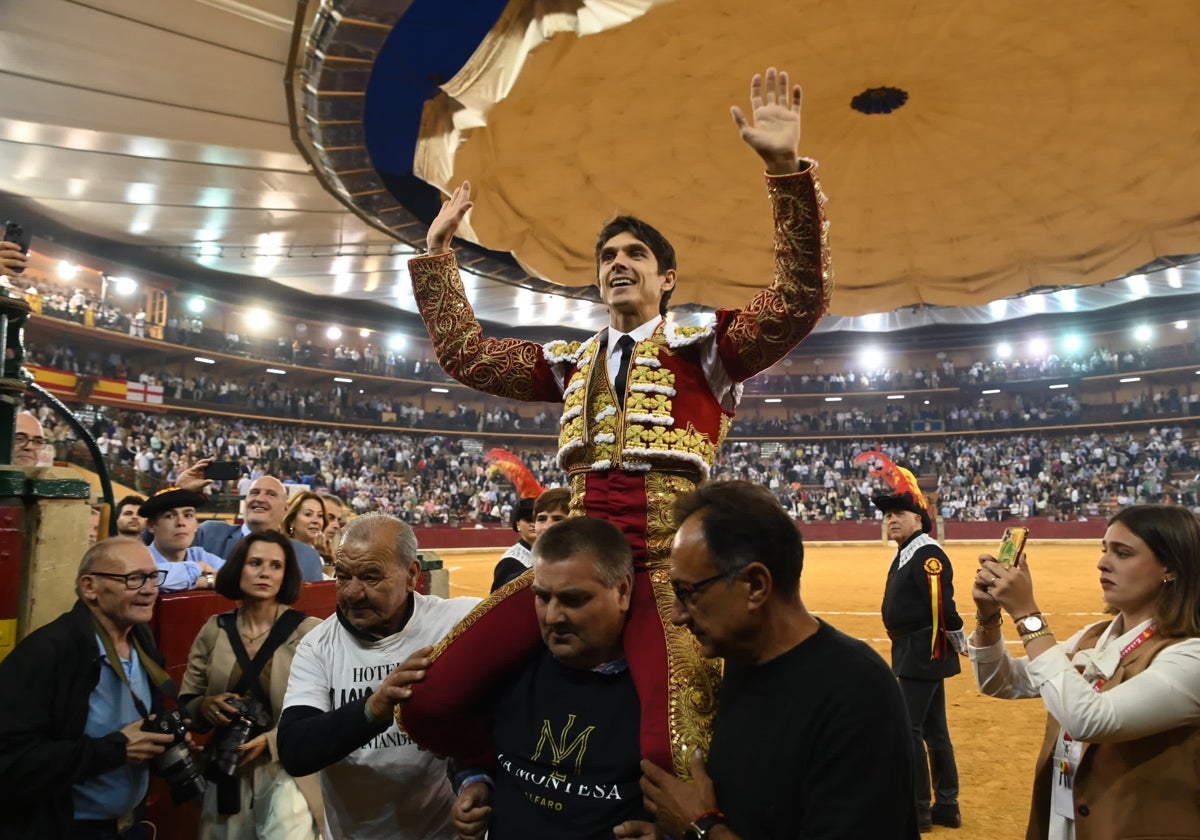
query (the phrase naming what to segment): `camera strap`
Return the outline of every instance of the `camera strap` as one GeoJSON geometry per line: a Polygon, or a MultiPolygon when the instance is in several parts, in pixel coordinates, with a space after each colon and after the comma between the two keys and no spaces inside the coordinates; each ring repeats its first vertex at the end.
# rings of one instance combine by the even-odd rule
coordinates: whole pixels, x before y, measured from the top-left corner
{"type": "MultiPolygon", "coordinates": [[[[131,629],[129,633],[132,651],[137,656],[153,685],[165,696],[175,699],[177,695],[177,688],[174,681],[160,664],[146,653],[137,636],[135,630],[131,629]]],[[[104,649],[108,665],[129,691],[138,712],[143,719],[149,717],[150,712],[131,686],[123,668],[119,663],[121,661],[110,636],[97,619],[93,615],[92,623],[104,649]]]]}
{"type": "Polygon", "coordinates": [[[242,675],[237,684],[229,690],[236,694],[251,693],[270,713],[273,720],[275,716],[269,697],[261,685],[260,674],[275,652],[291,635],[307,617],[305,613],[289,608],[275,621],[270,632],[253,659],[249,657],[236,626],[237,610],[231,611],[218,616],[217,622],[225,632],[242,671],[242,675]]]}

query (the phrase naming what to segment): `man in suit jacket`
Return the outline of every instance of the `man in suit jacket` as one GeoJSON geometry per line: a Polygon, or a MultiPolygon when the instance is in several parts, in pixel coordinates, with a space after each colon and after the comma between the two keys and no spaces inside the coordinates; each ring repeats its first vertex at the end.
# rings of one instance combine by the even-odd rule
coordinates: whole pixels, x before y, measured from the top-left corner
{"type": "MultiPolygon", "coordinates": [[[[247,492],[243,524],[237,525],[214,520],[205,521],[197,531],[192,544],[220,557],[227,558],[235,545],[248,533],[269,530],[280,530],[285,513],[288,496],[286,488],[278,479],[270,476],[262,476],[254,481],[247,492]]],[[[303,580],[309,582],[323,580],[323,568],[320,556],[313,547],[292,539],[303,580]]]]}

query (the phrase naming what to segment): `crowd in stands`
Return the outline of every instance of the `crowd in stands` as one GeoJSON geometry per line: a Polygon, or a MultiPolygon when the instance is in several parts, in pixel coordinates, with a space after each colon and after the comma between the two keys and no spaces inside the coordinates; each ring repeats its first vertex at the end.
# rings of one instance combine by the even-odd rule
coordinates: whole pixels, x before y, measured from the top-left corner
{"type": "MultiPolygon", "coordinates": [[[[507,480],[488,474],[485,446],[475,438],[438,434],[424,436],[386,432],[323,429],[282,423],[256,423],[217,417],[109,411],[99,414],[93,429],[101,450],[113,466],[131,466],[146,490],[171,481],[196,458],[211,455],[247,465],[246,483],[263,473],[342,496],[358,514],[376,509],[395,514],[414,525],[507,524],[516,498],[507,480]]],[[[976,520],[1014,516],[1048,516],[1063,520],[1098,515],[1121,504],[1170,500],[1196,507],[1200,438],[1176,425],[1136,431],[1054,435],[1052,430],[992,437],[977,436],[885,445],[882,450],[917,474],[928,491],[937,488],[939,510],[948,519],[976,520]]],[[[856,521],[877,516],[868,501],[875,489],[866,479],[866,468],[852,463],[856,454],[880,445],[877,437],[816,443],[727,441],[713,467],[712,478],[749,480],[769,487],[799,521],[856,521]]],[[[568,477],[556,465],[553,445],[514,451],[545,487],[566,486],[568,477]]],[[[48,436],[58,441],[69,437],[69,430],[43,410],[48,436]]]]}
{"type": "Polygon", "coordinates": [[[849,369],[827,373],[790,373],[761,376],[747,383],[747,391],[753,393],[803,394],[914,390],[980,385],[1053,378],[1074,378],[1139,371],[1160,366],[1169,366],[1176,354],[1173,348],[1164,353],[1152,348],[1114,352],[1104,348],[1097,348],[1090,353],[1061,357],[1053,353],[1037,359],[1008,359],[977,360],[962,368],[948,357],[930,366],[903,371],[884,368],[857,372],[849,369]]]}
{"type": "MultiPolygon", "coordinates": [[[[428,410],[407,399],[363,392],[351,384],[335,383],[319,387],[289,387],[275,377],[261,376],[239,379],[202,374],[185,377],[162,369],[156,373],[136,370],[118,351],[85,350],[69,345],[29,346],[28,357],[32,362],[75,373],[137,380],[163,386],[165,401],[289,419],[355,423],[394,423],[404,428],[485,433],[498,432],[526,432],[551,434],[556,433],[559,407],[510,403],[479,409],[461,403],[448,410],[438,407],[428,410]]],[[[921,430],[954,432],[1037,427],[1200,414],[1200,402],[1187,402],[1176,389],[1161,389],[1140,393],[1122,405],[1086,405],[1072,392],[1043,395],[1013,395],[1007,406],[986,396],[965,404],[891,406],[885,409],[848,406],[818,411],[795,410],[784,416],[759,416],[743,413],[734,419],[731,432],[736,436],[772,436],[824,434],[903,434],[921,430]]]]}

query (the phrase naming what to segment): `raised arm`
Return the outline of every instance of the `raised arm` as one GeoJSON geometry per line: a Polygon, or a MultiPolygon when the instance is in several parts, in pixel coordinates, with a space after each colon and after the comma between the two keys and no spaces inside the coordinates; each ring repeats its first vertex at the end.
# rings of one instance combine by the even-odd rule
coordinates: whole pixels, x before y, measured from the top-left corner
{"type": "Polygon", "coordinates": [[[427,237],[428,255],[410,260],[409,265],[415,299],[434,346],[436,356],[443,370],[462,384],[495,396],[528,401],[559,401],[561,392],[537,342],[486,338],[465,293],[455,257],[450,250],[450,243],[462,220],[472,207],[470,183],[465,181],[444,204],[431,226],[427,237]]]}
{"type": "Polygon", "coordinates": [[[790,85],[787,74],[769,68],[764,76],[755,75],[751,82],[752,113],[749,120],[738,106],[730,109],[742,139],[763,159],[767,174],[768,193],[773,206],[775,271],[772,285],[756,294],[746,307],[732,316],[719,344],[723,363],[735,380],[744,380],[776,363],[809,334],[828,309],[833,288],[833,275],[829,257],[827,224],[823,212],[824,199],[816,174],[816,163],[797,157],[800,134],[801,88],[790,85]]]}

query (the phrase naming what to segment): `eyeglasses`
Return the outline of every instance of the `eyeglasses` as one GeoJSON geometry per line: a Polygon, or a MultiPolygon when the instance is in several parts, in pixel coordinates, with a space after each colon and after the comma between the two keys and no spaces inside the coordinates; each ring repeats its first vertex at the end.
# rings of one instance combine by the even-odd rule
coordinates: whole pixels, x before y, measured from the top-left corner
{"type": "Polygon", "coordinates": [[[47,444],[47,439],[42,436],[30,436],[24,433],[17,432],[14,436],[14,443],[17,448],[22,448],[31,444],[41,447],[47,444]]]}
{"type": "Polygon", "coordinates": [[[670,584],[677,599],[682,603],[686,605],[690,604],[693,598],[705,588],[714,582],[728,576],[726,573],[719,573],[710,577],[691,583],[687,583],[671,580],[670,584]]]}
{"type": "Polygon", "coordinates": [[[167,570],[157,570],[151,573],[137,572],[126,574],[95,572],[88,572],[91,576],[123,581],[126,589],[131,590],[141,590],[148,582],[153,581],[156,588],[164,584],[168,575],[167,570]]]}

